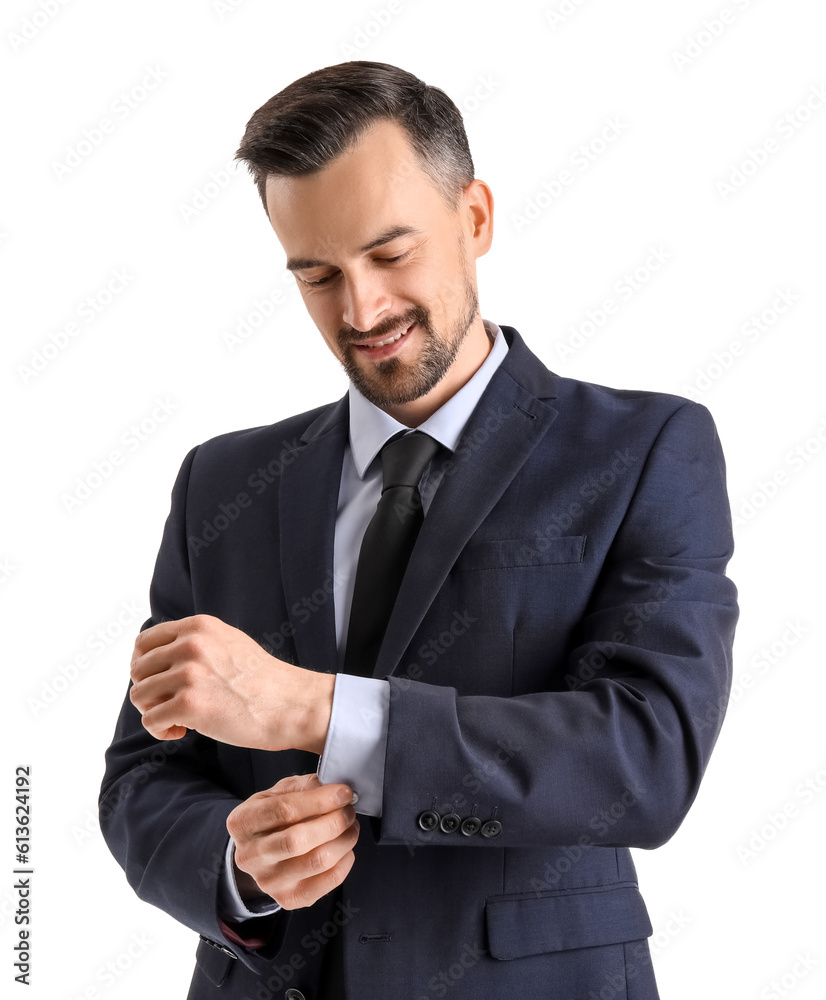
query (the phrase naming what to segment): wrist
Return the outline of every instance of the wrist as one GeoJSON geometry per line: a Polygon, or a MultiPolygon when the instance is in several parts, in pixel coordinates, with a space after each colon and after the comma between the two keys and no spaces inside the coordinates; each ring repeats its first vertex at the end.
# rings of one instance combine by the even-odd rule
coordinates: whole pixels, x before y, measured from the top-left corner
{"type": "Polygon", "coordinates": [[[306,678],[307,695],[296,748],[321,755],[325,746],[331,716],[336,675],[309,670],[305,670],[306,678]]]}

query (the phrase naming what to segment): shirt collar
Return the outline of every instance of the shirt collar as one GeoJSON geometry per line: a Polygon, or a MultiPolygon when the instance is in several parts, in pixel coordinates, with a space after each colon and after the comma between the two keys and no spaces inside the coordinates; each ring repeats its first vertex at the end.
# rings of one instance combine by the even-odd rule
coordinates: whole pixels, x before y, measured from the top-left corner
{"type": "MultiPolygon", "coordinates": [[[[507,352],[508,346],[500,327],[491,321],[483,320],[484,328],[494,339],[493,346],[481,366],[463,386],[416,429],[427,433],[451,451],[455,449],[462,432],[485,388],[507,352]]],[[[371,463],[388,439],[399,432],[410,429],[367,399],[351,382],[348,391],[349,413],[349,442],[357,473],[362,480],[371,463]]]]}

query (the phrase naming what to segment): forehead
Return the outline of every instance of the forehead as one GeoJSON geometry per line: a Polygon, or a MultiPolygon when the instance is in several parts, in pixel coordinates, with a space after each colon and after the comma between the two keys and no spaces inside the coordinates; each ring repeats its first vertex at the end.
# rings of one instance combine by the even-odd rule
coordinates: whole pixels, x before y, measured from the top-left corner
{"type": "Polygon", "coordinates": [[[422,170],[403,129],[395,122],[382,120],[369,129],[355,146],[315,173],[301,176],[269,176],[266,187],[268,213],[273,229],[289,255],[302,256],[316,254],[319,241],[356,248],[368,243],[375,234],[403,221],[412,226],[423,227],[445,212],[445,206],[430,176],[422,170]]]}

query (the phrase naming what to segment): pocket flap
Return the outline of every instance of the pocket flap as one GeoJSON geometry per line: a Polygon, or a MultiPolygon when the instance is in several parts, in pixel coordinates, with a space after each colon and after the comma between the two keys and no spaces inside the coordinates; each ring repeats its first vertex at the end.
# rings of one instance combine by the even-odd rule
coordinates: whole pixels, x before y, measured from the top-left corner
{"type": "Polygon", "coordinates": [[[597,946],[647,938],[653,931],[644,901],[635,883],[619,884],[572,890],[562,890],[538,896],[534,894],[489,897],[486,902],[486,917],[490,955],[496,959],[505,960],[549,952],[597,946]]]}

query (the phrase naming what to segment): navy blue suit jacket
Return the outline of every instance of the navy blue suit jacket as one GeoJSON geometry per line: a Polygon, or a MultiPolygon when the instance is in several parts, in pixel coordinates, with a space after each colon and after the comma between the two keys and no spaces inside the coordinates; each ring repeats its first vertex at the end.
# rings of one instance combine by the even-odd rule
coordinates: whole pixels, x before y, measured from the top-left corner
{"type": "MultiPolygon", "coordinates": [[[[314,771],[318,757],[301,751],[267,752],[226,746],[191,732],[181,741],[160,744],[147,734],[127,694],[107,756],[100,804],[103,835],[138,895],[200,933],[191,998],[283,997],[288,986],[317,997],[319,953],[330,936],[341,934],[349,996],[362,998],[509,997],[573,1000],[602,996],[655,1000],[657,992],[646,939],[652,930],[628,848],[655,848],[673,836],[693,802],[718,734],[730,686],[737,590],[724,573],[733,548],[723,455],[708,409],[676,395],[608,388],[552,374],[510,326],[501,327],[511,348],[483,394],[435,493],[409,563],[376,665],[375,677],[389,677],[391,696],[382,817],[362,824],[354,866],[334,907],[332,894],[313,906],[252,923],[268,944],[252,950],[230,943],[218,919],[217,888],[227,837],[225,818],[238,802],[289,774],[314,771]]],[[[221,435],[189,451],[178,476],[151,587],[151,624],[201,612],[242,629],[279,657],[316,670],[336,669],[332,581],[335,516],[349,409],[345,398],[264,427],[221,435]]]]}

